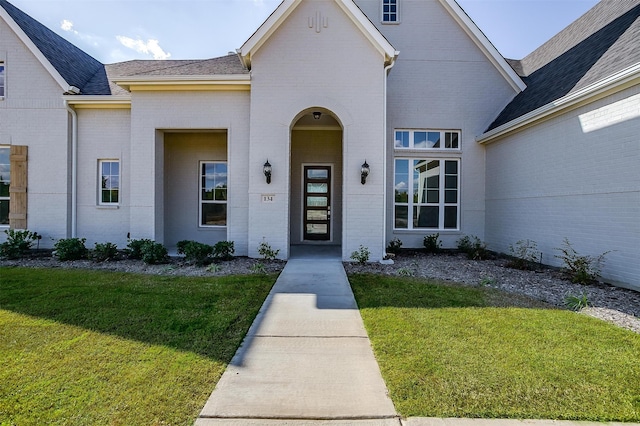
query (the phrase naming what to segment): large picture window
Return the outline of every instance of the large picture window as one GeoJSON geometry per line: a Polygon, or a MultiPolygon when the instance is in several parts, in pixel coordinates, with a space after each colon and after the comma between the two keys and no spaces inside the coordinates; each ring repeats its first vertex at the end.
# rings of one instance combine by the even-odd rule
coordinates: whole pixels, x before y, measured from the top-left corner
{"type": "Polygon", "coordinates": [[[119,205],[120,173],[120,162],[117,160],[99,160],[99,172],[100,176],[99,191],[99,205],[119,205]]]}
{"type": "Polygon", "coordinates": [[[9,190],[10,184],[10,148],[7,146],[0,146],[0,226],[9,226],[9,216],[10,194],[9,190]]]}
{"type": "Polygon", "coordinates": [[[394,229],[413,229],[454,230],[459,228],[459,159],[433,159],[397,158],[395,162],[394,189],[394,229]]]}
{"type": "Polygon", "coordinates": [[[438,150],[460,150],[460,139],[458,131],[424,130],[395,130],[394,147],[397,149],[415,149],[438,150]]]}
{"type": "Polygon", "coordinates": [[[382,23],[395,23],[399,22],[399,4],[400,0],[382,0],[382,23]]]}
{"type": "Polygon", "coordinates": [[[227,226],[227,162],[200,162],[200,226],[227,226]]]}

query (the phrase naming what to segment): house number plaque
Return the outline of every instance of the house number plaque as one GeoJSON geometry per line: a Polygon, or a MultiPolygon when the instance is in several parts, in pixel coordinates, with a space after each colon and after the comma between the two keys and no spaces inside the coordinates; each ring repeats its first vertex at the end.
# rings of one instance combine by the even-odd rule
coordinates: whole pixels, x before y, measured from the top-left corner
{"type": "Polygon", "coordinates": [[[262,194],[261,197],[261,202],[264,203],[273,203],[275,199],[275,194],[262,194]]]}

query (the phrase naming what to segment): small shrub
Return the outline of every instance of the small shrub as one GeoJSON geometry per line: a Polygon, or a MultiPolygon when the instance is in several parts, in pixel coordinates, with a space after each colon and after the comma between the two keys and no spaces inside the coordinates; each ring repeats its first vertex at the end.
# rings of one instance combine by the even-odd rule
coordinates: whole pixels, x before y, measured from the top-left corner
{"type": "Polygon", "coordinates": [[[588,284],[599,279],[601,271],[601,266],[604,261],[604,258],[609,251],[603,253],[597,256],[579,255],[567,238],[564,238],[562,247],[554,249],[562,253],[554,256],[563,261],[565,271],[571,281],[574,283],[588,284]]]}
{"type": "Polygon", "coordinates": [[[142,249],[145,244],[152,243],[153,241],[149,239],[130,239],[124,251],[126,256],[131,259],[137,260],[141,260],[143,253],[142,249]]]}
{"type": "Polygon", "coordinates": [[[200,266],[205,265],[211,262],[214,248],[210,245],[194,241],[182,240],[177,243],[177,253],[185,255],[185,260],[189,263],[195,264],[200,266]]]}
{"type": "Polygon", "coordinates": [[[409,277],[414,276],[414,272],[411,269],[403,267],[404,268],[400,268],[397,270],[397,274],[400,276],[405,276],[409,277]]]}
{"type": "Polygon", "coordinates": [[[266,269],[264,265],[262,263],[258,262],[252,265],[251,265],[249,269],[254,273],[259,274],[266,274],[266,269]]]}
{"type": "Polygon", "coordinates": [[[206,267],[207,272],[213,273],[216,273],[220,271],[221,270],[221,266],[217,264],[213,263],[209,265],[206,267]]]}
{"type": "Polygon", "coordinates": [[[589,306],[589,302],[586,294],[582,293],[581,295],[569,295],[565,296],[564,300],[564,304],[570,309],[574,311],[579,311],[589,306]]]}
{"type": "Polygon", "coordinates": [[[259,244],[258,249],[258,253],[266,260],[272,260],[276,259],[278,254],[279,254],[280,250],[273,250],[271,246],[263,239],[263,241],[259,244]]]}
{"type": "Polygon", "coordinates": [[[490,258],[490,253],[487,249],[485,244],[476,236],[464,236],[457,241],[457,246],[460,251],[467,254],[467,258],[474,260],[484,260],[490,258]]]}
{"type": "Polygon", "coordinates": [[[118,250],[116,245],[107,241],[106,243],[95,243],[95,247],[91,255],[93,260],[97,262],[101,262],[118,259],[118,250]]]}
{"type": "Polygon", "coordinates": [[[68,238],[66,239],[61,239],[56,242],[54,246],[54,250],[53,254],[61,261],[69,261],[82,259],[86,258],[88,254],[88,250],[85,245],[86,239],[72,238],[68,238]]]}
{"type": "Polygon", "coordinates": [[[149,264],[160,264],[168,262],[168,252],[165,246],[159,243],[152,241],[148,241],[141,245],[141,258],[144,263],[149,264]]]}
{"type": "Polygon", "coordinates": [[[234,246],[234,241],[218,241],[213,247],[213,257],[217,259],[226,260],[231,260],[233,257],[235,251],[234,246]]]}
{"type": "Polygon", "coordinates": [[[360,264],[362,264],[366,263],[369,259],[371,253],[370,252],[368,248],[363,246],[364,245],[360,245],[358,250],[352,252],[350,258],[360,264]]]}
{"type": "Polygon", "coordinates": [[[423,240],[423,244],[425,248],[428,253],[439,253],[441,250],[442,243],[439,239],[439,233],[435,233],[437,234],[433,234],[425,236],[423,240]]]}
{"type": "Polygon", "coordinates": [[[527,239],[518,241],[513,245],[509,245],[509,253],[512,258],[507,264],[508,267],[524,270],[529,270],[534,269],[536,263],[540,262],[541,257],[541,253],[537,248],[537,242],[527,239]]]}
{"type": "Polygon", "coordinates": [[[487,276],[485,276],[480,280],[479,285],[482,287],[490,285],[494,285],[496,282],[496,281],[493,277],[487,276]]]}
{"type": "Polygon", "coordinates": [[[29,250],[32,246],[34,240],[38,239],[38,234],[27,230],[19,230],[9,229],[4,231],[7,236],[7,240],[0,244],[0,258],[16,259],[22,258],[29,250]]]}
{"type": "Polygon", "coordinates": [[[402,242],[399,238],[396,237],[390,241],[386,249],[387,253],[389,253],[397,255],[399,253],[403,243],[402,242]]]}

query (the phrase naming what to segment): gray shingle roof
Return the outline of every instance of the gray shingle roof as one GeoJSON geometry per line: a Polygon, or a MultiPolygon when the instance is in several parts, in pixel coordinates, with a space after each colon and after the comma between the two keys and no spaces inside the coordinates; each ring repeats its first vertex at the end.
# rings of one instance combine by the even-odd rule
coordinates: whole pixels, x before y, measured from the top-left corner
{"type": "Polygon", "coordinates": [[[510,61],[511,65],[520,75],[528,87],[513,99],[490,126],[488,130],[493,129],[569,94],[640,62],[640,0],[602,0],[596,6],[521,61],[510,61]]]}
{"type": "Polygon", "coordinates": [[[109,88],[102,64],[92,57],[43,25],[5,0],[0,0],[0,4],[40,51],[69,85],[79,88],[83,94],[95,94],[102,93],[109,88]]]}

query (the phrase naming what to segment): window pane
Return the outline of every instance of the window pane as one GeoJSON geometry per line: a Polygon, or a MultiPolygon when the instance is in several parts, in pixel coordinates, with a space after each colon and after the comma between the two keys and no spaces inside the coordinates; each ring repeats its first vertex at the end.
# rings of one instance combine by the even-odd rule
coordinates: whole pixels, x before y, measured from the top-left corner
{"type": "Polygon", "coordinates": [[[103,176],[107,176],[111,174],[111,164],[112,163],[104,161],[106,162],[102,162],[101,173],[103,176]]]}
{"type": "Polygon", "coordinates": [[[314,197],[310,196],[308,197],[307,198],[307,206],[316,207],[325,207],[328,205],[328,201],[327,197],[314,197]]]}
{"type": "Polygon", "coordinates": [[[430,190],[428,191],[427,192],[427,198],[426,202],[429,203],[439,203],[439,190],[430,190]]]}
{"type": "Polygon", "coordinates": [[[326,169],[307,169],[307,178],[310,179],[328,179],[329,175],[328,176],[329,171],[326,169]]]}
{"type": "Polygon", "coordinates": [[[396,131],[395,134],[395,147],[398,148],[408,148],[409,146],[409,132],[407,131],[396,131]]]}
{"type": "Polygon", "coordinates": [[[457,149],[459,148],[458,137],[458,133],[449,132],[445,132],[445,148],[453,149],[457,149]]]}
{"type": "Polygon", "coordinates": [[[0,200],[0,225],[8,225],[9,223],[9,200],[0,200]]]}
{"type": "Polygon", "coordinates": [[[414,228],[438,228],[439,224],[439,207],[435,206],[414,206],[414,228]]]}
{"type": "Polygon", "coordinates": [[[445,173],[448,174],[457,174],[458,172],[458,162],[456,161],[445,161],[445,173]]]}
{"type": "Polygon", "coordinates": [[[444,211],[444,228],[448,229],[457,228],[457,206],[445,206],[444,211]]]}
{"type": "Polygon", "coordinates": [[[427,147],[430,148],[440,148],[440,132],[427,132],[427,147]]]}
{"type": "Polygon", "coordinates": [[[399,228],[404,229],[408,228],[408,206],[395,206],[395,228],[399,228]]]}
{"type": "Polygon", "coordinates": [[[9,197],[9,189],[10,183],[6,181],[0,181],[0,197],[9,197]]]}
{"type": "Polygon", "coordinates": [[[457,176],[455,175],[449,175],[445,176],[445,188],[448,189],[453,189],[457,188],[457,176]]]}
{"type": "Polygon", "coordinates": [[[226,204],[212,203],[202,203],[202,216],[201,225],[214,226],[226,226],[227,208],[226,204]]]}
{"type": "Polygon", "coordinates": [[[427,132],[414,132],[414,148],[426,148],[427,146],[427,132]]]}
{"type": "Polygon", "coordinates": [[[309,234],[327,234],[328,230],[328,225],[326,224],[307,224],[306,227],[306,233],[309,234]]]}
{"type": "Polygon", "coordinates": [[[394,183],[395,201],[397,202],[408,203],[408,191],[409,179],[408,168],[409,160],[405,160],[397,159],[395,162],[395,176],[394,183]]]}
{"type": "Polygon", "coordinates": [[[328,211],[326,210],[307,210],[307,220],[317,221],[324,220],[328,220],[328,211]]]}
{"type": "Polygon", "coordinates": [[[10,163],[10,148],[5,147],[1,147],[3,148],[0,148],[0,165],[9,165],[10,163]]]}
{"type": "Polygon", "coordinates": [[[327,193],[328,191],[328,184],[326,183],[307,183],[307,192],[310,193],[327,193]]]}
{"type": "Polygon", "coordinates": [[[457,203],[457,190],[445,190],[445,203],[457,203]]]}
{"type": "Polygon", "coordinates": [[[4,65],[0,65],[0,97],[4,97],[5,91],[4,89],[5,85],[5,69],[4,65]]]}

